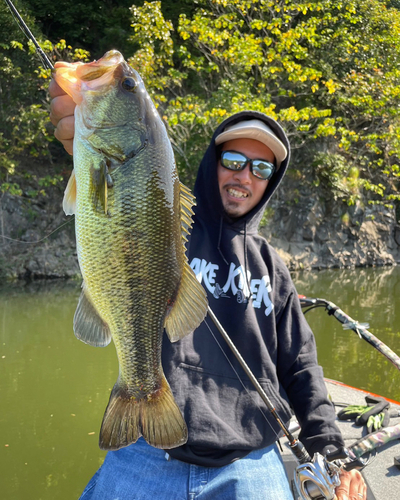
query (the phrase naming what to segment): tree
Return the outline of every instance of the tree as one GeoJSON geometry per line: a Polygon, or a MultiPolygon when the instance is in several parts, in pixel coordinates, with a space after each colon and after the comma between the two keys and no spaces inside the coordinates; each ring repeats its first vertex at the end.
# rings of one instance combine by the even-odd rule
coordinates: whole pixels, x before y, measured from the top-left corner
{"type": "MultiPolygon", "coordinates": [[[[157,2],[137,2],[129,9],[130,2],[98,1],[50,4],[49,0],[28,0],[16,5],[53,59],[89,60],[88,48],[96,48],[95,58],[113,46],[122,50],[144,79],[148,89],[169,129],[182,179],[191,186],[200,160],[214,127],[229,114],[242,109],[260,110],[279,120],[286,129],[295,152],[290,173],[305,185],[316,185],[323,196],[353,203],[363,194],[372,203],[397,203],[399,168],[399,50],[400,16],[395,0],[185,0],[157,2]],[[67,33],[72,41],[69,45],[58,37],[67,33]],[[40,34],[39,25],[52,41],[40,34]],[[84,25],[78,18],[78,14],[86,16],[84,25]],[[173,23],[165,19],[168,14],[175,17],[173,23]],[[33,12],[38,20],[38,26],[29,12],[33,12]]],[[[5,34],[0,45],[0,183],[14,185],[11,176],[20,154],[47,157],[56,151],[48,125],[48,107],[46,88],[49,75],[39,64],[4,4],[0,4],[0,31],[5,34]]]]}
{"type": "Polygon", "coordinates": [[[296,154],[291,168],[303,183],[317,183],[330,196],[354,202],[363,188],[370,191],[370,200],[388,203],[397,199],[399,116],[398,56],[399,52],[399,12],[378,0],[349,0],[342,2],[335,0],[274,1],[264,0],[211,0],[206,7],[198,7],[192,16],[180,15],[177,30],[181,38],[180,44],[173,43],[172,25],[162,22],[161,4],[155,1],[133,9],[134,41],[142,48],[131,58],[131,63],[144,73],[146,82],[168,124],[182,174],[190,183],[211,129],[228,114],[245,108],[260,110],[276,118],[285,126],[296,154]]]}
{"type": "MultiPolygon", "coordinates": [[[[19,178],[29,175],[29,160],[39,159],[51,164],[54,152],[50,150],[50,145],[55,144],[49,120],[49,105],[47,93],[50,71],[43,68],[32,43],[28,42],[18,27],[4,3],[0,3],[0,30],[4,35],[0,47],[0,193],[7,191],[15,195],[21,195],[22,191],[19,182],[19,178]],[[20,163],[28,164],[28,168],[20,168],[20,163]]],[[[36,36],[51,59],[78,60],[88,60],[89,53],[81,49],[72,50],[63,39],[55,44],[43,39],[39,32],[36,36]]],[[[49,175],[45,172],[36,179],[36,189],[30,191],[35,196],[47,184],[52,184],[62,180],[61,175],[49,175]]],[[[19,11],[29,26],[34,26],[33,20],[25,9],[18,6],[19,11]]]]}

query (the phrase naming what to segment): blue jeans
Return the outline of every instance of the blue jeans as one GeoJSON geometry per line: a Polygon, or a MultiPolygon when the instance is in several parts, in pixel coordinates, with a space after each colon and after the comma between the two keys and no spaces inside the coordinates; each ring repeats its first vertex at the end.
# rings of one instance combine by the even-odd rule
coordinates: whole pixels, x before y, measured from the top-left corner
{"type": "Polygon", "coordinates": [[[254,451],[245,457],[226,466],[218,468],[197,466],[172,459],[167,460],[165,452],[150,446],[141,438],[134,444],[114,452],[108,452],[102,466],[93,477],[85,489],[80,500],[236,500],[293,500],[281,457],[275,444],[260,451],[254,451]]]}

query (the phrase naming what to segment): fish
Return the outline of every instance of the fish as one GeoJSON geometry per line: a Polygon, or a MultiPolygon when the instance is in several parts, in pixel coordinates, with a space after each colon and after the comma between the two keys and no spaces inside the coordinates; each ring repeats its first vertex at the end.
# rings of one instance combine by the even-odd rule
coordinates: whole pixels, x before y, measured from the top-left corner
{"type": "Polygon", "coordinates": [[[54,77],[59,86],[76,101],[73,155],[74,168],[64,193],[63,206],[66,215],[74,214],[78,261],[83,279],[82,291],[73,320],[74,336],[92,346],[107,346],[113,339],[119,363],[119,376],[111,392],[100,430],[99,447],[105,450],[116,450],[134,443],[141,435],[153,447],[164,449],[180,446],[187,441],[188,431],[180,409],[177,405],[161,365],[161,351],[164,328],[171,342],[177,341],[195,330],[205,317],[207,309],[206,293],[187,262],[185,246],[192,224],[194,198],[189,189],[180,183],[171,144],[164,124],[152,101],[138,72],[128,65],[119,51],[111,50],[98,60],[88,63],[56,62],[54,77]]]}

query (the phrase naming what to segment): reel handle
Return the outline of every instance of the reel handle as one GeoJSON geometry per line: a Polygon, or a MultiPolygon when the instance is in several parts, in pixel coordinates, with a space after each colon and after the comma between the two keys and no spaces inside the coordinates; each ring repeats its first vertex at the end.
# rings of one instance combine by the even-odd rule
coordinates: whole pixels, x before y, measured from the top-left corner
{"type": "Polygon", "coordinates": [[[338,460],[344,460],[349,458],[349,454],[347,450],[343,447],[341,447],[333,451],[328,450],[326,455],[326,459],[328,462],[332,462],[338,460]]]}
{"type": "Polygon", "coordinates": [[[339,461],[340,466],[346,471],[350,471],[354,469],[360,469],[364,468],[367,464],[367,460],[360,457],[355,458],[346,448],[342,447],[332,452],[328,450],[325,458],[329,462],[339,461]]]}

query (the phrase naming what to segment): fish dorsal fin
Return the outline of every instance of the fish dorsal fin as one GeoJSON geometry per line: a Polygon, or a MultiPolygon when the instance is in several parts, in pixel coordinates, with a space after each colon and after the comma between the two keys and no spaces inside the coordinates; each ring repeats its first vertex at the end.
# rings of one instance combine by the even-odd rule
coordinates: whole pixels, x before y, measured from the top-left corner
{"type": "Polygon", "coordinates": [[[195,198],[191,192],[190,189],[181,183],[180,184],[180,192],[181,214],[181,218],[182,236],[185,243],[187,240],[186,235],[189,234],[191,228],[193,223],[192,217],[194,214],[192,207],[196,204],[195,202],[195,198]]]}
{"type": "Polygon", "coordinates": [[[83,288],[77,307],[74,317],[73,326],[75,336],[80,340],[87,344],[97,347],[103,347],[108,345],[111,340],[111,334],[108,326],[101,318],[91,301],[83,283],[83,288]]]}
{"type": "Polygon", "coordinates": [[[170,341],[174,342],[193,332],[200,324],[203,320],[207,311],[207,302],[206,293],[204,289],[197,279],[193,271],[186,261],[183,270],[182,277],[176,299],[165,321],[165,328],[170,341]]]}
{"type": "MultiPolygon", "coordinates": [[[[203,320],[207,311],[207,300],[205,290],[196,278],[185,257],[182,276],[176,298],[172,307],[165,321],[165,328],[169,338],[173,342],[177,341],[195,330],[203,320]]],[[[189,233],[193,223],[192,216],[194,213],[192,208],[195,203],[195,199],[190,190],[182,184],[180,184],[181,192],[180,198],[181,206],[182,245],[184,246],[187,239],[186,235],[189,233]]]]}
{"type": "Polygon", "coordinates": [[[77,190],[75,172],[73,169],[64,193],[63,204],[63,209],[66,215],[74,215],[76,210],[76,202],[77,190]]]}

